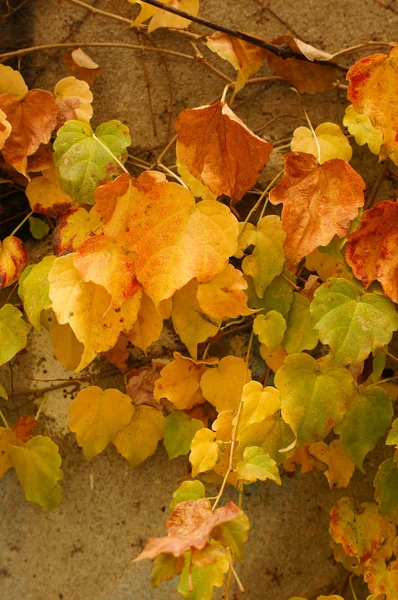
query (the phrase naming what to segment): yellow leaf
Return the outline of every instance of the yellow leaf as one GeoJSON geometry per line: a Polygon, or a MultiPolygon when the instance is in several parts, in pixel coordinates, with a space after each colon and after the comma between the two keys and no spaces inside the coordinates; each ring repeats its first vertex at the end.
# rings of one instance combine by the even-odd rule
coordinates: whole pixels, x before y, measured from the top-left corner
{"type": "Polygon", "coordinates": [[[192,477],[196,477],[199,473],[211,470],[216,464],[221,456],[221,449],[219,443],[215,442],[216,435],[213,431],[204,428],[197,431],[191,443],[191,452],[189,458],[189,460],[192,465],[192,477]]]}
{"type": "Polygon", "coordinates": [[[81,360],[82,355],[84,351],[84,345],[78,341],[72,329],[69,324],[61,325],[53,314],[50,327],[50,335],[53,346],[54,353],[56,358],[63,366],[67,370],[75,370],[78,366],[81,360]]]}
{"type": "Polygon", "coordinates": [[[257,315],[253,323],[253,330],[261,343],[266,345],[268,350],[271,352],[282,342],[287,326],[284,318],[279,312],[272,310],[265,315],[257,315]]]}
{"type": "Polygon", "coordinates": [[[270,352],[265,344],[260,344],[260,353],[267,365],[272,371],[276,373],[280,367],[284,364],[284,361],[287,356],[286,350],[280,345],[277,346],[270,352]]]}
{"type": "Polygon", "coordinates": [[[131,403],[131,398],[116,389],[108,389],[104,391],[97,386],[91,386],[80,391],[69,408],[70,422],[70,430],[76,434],[78,445],[82,447],[86,459],[90,460],[103,451],[119,431],[128,425],[134,413],[135,408],[131,403]]]}
{"type": "Polygon", "coordinates": [[[10,458],[9,451],[9,445],[24,445],[16,436],[15,432],[10,428],[0,427],[0,478],[13,466],[10,458]]]}
{"type": "Polygon", "coordinates": [[[212,423],[212,428],[216,433],[216,441],[222,441],[228,442],[232,440],[233,425],[233,421],[236,415],[237,411],[235,410],[227,410],[219,413],[216,420],[212,423]]]}
{"type": "Polygon", "coordinates": [[[238,248],[234,255],[235,258],[244,258],[244,251],[251,245],[256,245],[256,234],[257,230],[254,224],[250,223],[240,222],[238,223],[239,229],[238,244],[238,248]]]}
{"type": "Polygon", "coordinates": [[[172,319],[174,328],[181,340],[187,347],[192,357],[197,359],[197,345],[216,335],[222,323],[221,319],[213,320],[201,311],[197,298],[198,284],[194,278],[180,290],[175,293],[173,297],[172,319]]]}
{"type": "Polygon", "coordinates": [[[297,467],[300,466],[301,468],[301,473],[305,473],[310,471],[315,468],[317,463],[314,459],[310,454],[308,444],[295,449],[294,454],[283,462],[285,471],[290,472],[295,472],[297,467]]]}
{"type": "Polygon", "coordinates": [[[280,395],[278,389],[271,387],[263,387],[260,382],[251,381],[244,386],[242,394],[242,400],[243,404],[239,421],[237,438],[239,439],[244,431],[253,424],[262,422],[273,415],[280,407],[280,395]]]}
{"type": "MultiPolygon", "coordinates": [[[[65,193],[60,186],[57,172],[55,168],[45,170],[41,176],[31,179],[26,188],[25,192],[30,204],[31,208],[34,212],[47,215],[52,218],[56,218],[67,212],[73,205],[73,201],[72,197],[65,193]]],[[[85,215],[86,211],[81,209],[79,215],[85,215]]]]}
{"type": "Polygon", "coordinates": [[[364,113],[362,114],[357,112],[351,104],[346,109],[343,121],[344,126],[348,128],[349,133],[353,135],[357,144],[361,146],[368,144],[369,149],[372,153],[377,155],[380,153],[380,149],[383,142],[383,135],[381,130],[377,129],[373,126],[369,117],[364,113]]]}
{"type": "MultiPolygon", "coordinates": [[[[318,126],[315,130],[315,134],[317,138],[320,150],[320,164],[328,160],[338,158],[350,162],[352,155],[352,149],[348,140],[341,129],[336,123],[326,122],[318,126]]],[[[297,128],[294,132],[290,150],[308,153],[318,158],[318,149],[313,135],[310,129],[302,126],[297,128]]]]}
{"type": "Polygon", "coordinates": [[[57,82],[54,89],[54,97],[59,109],[58,116],[58,125],[62,126],[67,120],[76,119],[88,124],[93,114],[93,109],[91,105],[93,97],[88,84],[84,81],[79,80],[72,76],[64,78],[57,82]]]}
{"type": "MultiPolygon", "coordinates": [[[[141,7],[141,11],[133,23],[135,25],[139,25],[151,18],[151,20],[148,26],[148,32],[150,33],[156,29],[164,27],[178,29],[185,29],[190,25],[191,21],[160,9],[141,2],[141,0],[129,0],[131,4],[138,3],[141,7]]],[[[196,16],[199,11],[199,0],[164,0],[164,4],[174,6],[182,11],[196,16]]]]}
{"type": "Polygon", "coordinates": [[[4,145],[6,140],[7,140],[11,133],[12,128],[11,124],[7,121],[7,117],[5,113],[0,109],[0,149],[2,149],[4,145]]]}
{"type": "Polygon", "coordinates": [[[141,405],[143,406],[135,406],[135,410],[133,415],[129,424],[119,431],[113,440],[113,442],[120,454],[127,459],[131,467],[135,467],[144,461],[155,452],[159,441],[163,438],[164,434],[163,429],[165,419],[161,411],[149,406],[141,405]]]}
{"type": "Polygon", "coordinates": [[[241,272],[229,263],[226,268],[208,283],[199,284],[197,294],[198,303],[201,310],[210,317],[217,320],[224,320],[232,318],[237,318],[238,316],[251,314],[253,311],[247,307],[247,297],[244,291],[247,287],[247,283],[241,272]]]}
{"type": "Polygon", "coordinates": [[[320,252],[320,250],[316,248],[310,255],[306,257],[305,264],[307,269],[311,271],[316,271],[324,283],[329,277],[345,277],[342,263],[337,262],[337,260],[329,254],[325,252],[320,252]]]}
{"type": "Polygon", "coordinates": [[[9,445],[9,454],[18,479],[24,490],[26,499],[31,502],[36,503],[45,508],[50,509],[56,508],[60,503],[62,495],[62,490],[58,483],[63,477],[63,473],[60,468],[62,460],[59,454],[57,444],[52,441],[49,437],[41,435],[34,437],[23,446],[9,445]]]}
{"type": "Polygon", "coordinates": [[[322,441],[311,444],[309,449],[311,454],[321,461],[327,464],[329,468],[325,473],[331,489],[335,484],[339,488],[347,487],[353,474],[355,469],[355,465],[345,453],[339,440],[334,440],[328,445],[322,441]]]}
{"type": "Polygon", "coordinates": [[[244,384],[251,380],[251,373],[243,359],[233,356],[227,356],[222,358],[218,366],[214,369],[207,369],[202,376],[200,382],[200,386],[204,397],[214,406],[218,412],[237,409],[239,405],[244,384]]]}
{"type": "Polygon", "coordinates": [[[142,294],[140,289],[135,295],[124,303],[119,310],[110,307],[111,297],[104,288],[91,282],[85,284],[73,263],[75,254],[70,254],[56,260],[53,268],[49,274],[50,290],[49,294],[58,322],[62,325],[69,323],[78,340],[84,344],[85,349],[77,370],[81,370],[91,362],[99,352],[103,352],[112,348],[116,343],[120,333],[130,331],[136,320],[142,294]]]}
{"type": "Polygon", "coordinates": [[[214,364],[214,361],[197,361],[183,356],[176,351],[174,354],[174,360],[162,369],[160,379],[156,380],[154,388],[154,398],[158,401],[162,398],[167,398],[177,409],[182,410],[189,409],[198,404],[205,402],[200,385],[200,381],[203,374],[207,369],[207,364],[214,364]]]}
{"type": "MultiPolygon", "coordinates": [[[[56,255],[62,255],[74,252],[78,249],[81,243],[95,233],[100,233],[102,230],[102,224],[101,217],[94,206],[89,212],[83,208],[79,208],[69,212],[59,220],[53,234],[54,251],[56,255]]],[[[43,180],[43,185],[46,183],[43,180]]]]}
{"type": "Polygon", "coordinates": [[[130,342],[141,349],[145,354],[147,349],[151,344],[159,339],[163,328],[163,319],[155,305],[151,299],[147,294],[143,293],[141,303],[136,322],[132,330],[127,333],[127,337],[130,342]]]}
{"type": "Polygon", "coordinates": [[[15,70],[8,66],[0,64],[0,94],[11,94],[17,96],[21,98],[28,92],[28,88],[20,72],[15,70]]]}
{"type": "Polygon", "coordinates": [[[209,188],[205,185],[198,179],[191,174],[188,169],[185,165],[181,164],[177,161],[177,166],[178,172],[183,182],[185,183],[196,198],[201,198],[204,200],[216,200],[217,196],[211,192],[209,188]]]}

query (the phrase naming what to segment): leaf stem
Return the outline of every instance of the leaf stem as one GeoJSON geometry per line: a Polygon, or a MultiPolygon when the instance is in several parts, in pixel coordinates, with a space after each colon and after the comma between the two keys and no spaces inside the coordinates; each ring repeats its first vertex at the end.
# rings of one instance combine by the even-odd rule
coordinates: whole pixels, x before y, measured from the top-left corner
{"type": "Polygon", "coordinates": [[[106,150],[106,151],[115,161],[122,169],[126,174],[130,175],[130,174],[123,164],[111,151],[95,134],[93,131],[92,137],[106,150]]]}
{"type": "Polygon", "coordinates": [[[349,578],[349,582],[350,588],[353,598],[353,600],[358,600],[352,581],[355,576],[355,575],[353,572],[349,578]]]}
{"type": "Polygon", "coordinates": [[[304,104],[300,93],[296,88],[292,87],[291,89],[297,94],[299,101],[301,107],[306,119],[314,139],[315,144],[317,149],[318,161],[319,164],[321,164],[321,152],[319,142],[312,124],[304,104]]]}
{"type": "Polygon", "coordinates": [[[369,389],[376,386],[393,381],[397,381],[398,380],[398,376],[393,376],[395,377],[392,377],[380,380],[366,387],[369,389]]]}
{"type": "Polygon", "coordinates": [[[12,232],[10,235],[10,237],[15,235],[15,234],[23,225],[26,221],[30,218],[34,211],[33,210],[28,213],[28,214],[19,224],[12,232]]]}
{"type": "Polygon", "coordinates": [[[7,429],[9,429],[10,428],[8,423],[2,411],[0,409],[0,417],[4,424],[7,429]]]}
{"type": "Polygon", "coordinates": [[[245,228],[251,217],[256,211],[260,205],[262,201],[265,196],[283,173],[284,173],[284,170],[281,170],[272,180],[261,194],[259,198],[255,204],[249,212],[244,222],[241,233],[240,234],[238,240],[238,244],[240,239],[242,235],[245,228]]]}

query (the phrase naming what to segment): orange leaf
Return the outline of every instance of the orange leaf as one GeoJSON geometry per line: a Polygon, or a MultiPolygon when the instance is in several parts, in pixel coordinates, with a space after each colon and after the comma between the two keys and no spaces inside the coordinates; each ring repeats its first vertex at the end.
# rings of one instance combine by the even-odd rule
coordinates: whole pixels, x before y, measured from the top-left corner
{"type": "Polygon", "coordinates": [[[320,165],[313,155],[300,152],[295,152],[284,155],[285,175],[280,184],[271,191],[270,199],[273,204],[283,203],[282,225],[287,234],[284,246],[288,267],[292,271],[304,256],[308,256],[319,246],[326,246],[336,234],[340,239],[348,233],[351,221],[357,216],[358,210],[363,204],[365,183],[346,161],[339,159],[331,159],[320,165]]]}
{"type": "Polygon", "coordinates": [[[237,318],[238,316],[251,314],[252,312],[247,306],[247,296],[244,291],[247,287],[247,283],[241,272],[229,263],[226,268],[208,283],[198,285],[197,297],[199,306],[202,311],[213,319],[222,319],[237,318]]]}
{"type": "Polygon", "coordinates": [[[10,286],[17,281],[28,261],[28,252],[24,243],[18,238],[14,236],[10,236],[5,238],[2,243],[0,241],[0,289],[10,286]]]}
{"type": "Polygon", "coordinates": [[[76,74],[78,79],[82,80],[88,83],[89,86],[92,86],[96,77],[100,75],[102,68],[90,58],[81,48],[77,48],[63,57],[64,61],[68,68],[76,74]]]}
{"type": "Polygon", "coordinates": [[[210,188],[211,192],[217,196],[224,194],[230,197],[233,202],[240,200],[245,193],[254,186],[260,172],[268,162],[272,146],[267,142],[254,134],[232,111],[227,104],[219,101],[214,104],[186,110],[180,113],[175,124],[175,129],[178,134],[177,143],[177,156],[178,162],[187,167],[190,173],[204,184],[210,188]]]}
{"type": "Polygon", "coordinates": [[[349,235],[346,251],[346,260],[351,267],[356,278],[361,280],[366,289],[375,280],[379,281],[383,287],[385,294],[398,303],[398,203],[390,201],[381,201],[369,210],[365,211],[361,218],[359,228],[349,235]]]}
{"type": "Polygon", "coordinates": [[[291,457],[287,458],[284,462],[284,467],[285,471],[290,472],[295,472],[297,467],[301,466],[301,473],[305,473],[311,471],[316,467],[316,463],[314,459],[310,454],[308,444],[295,449],[294,453],[291,457]]]}
{"type": "Polygon", "coordinates": [[[95,233],[101,232],[102,226],[99,214],[94,207],[88,212],[83,208],[72,208],[59,219],[57,226],[53,233],[53,239],[54,253],[59,256],[74,252],[79,248],[80,244],[95,233]]]}
{"type": "Polygon", "coordinates": [[[20,416],[15,424],[12,429],[18,439],[25,443],[27,443],[32,437],[34,432],[38,426],[37,422],[33,416],[24,417],[20,416]]]}
{"type": "MultiPolygon", "coordinates": [[[[266,58],[269,68],[280,76],[290,82],[300,93],[304,92],[314,94],[328,89],[333,87],[336,76],[336,68],[326,65],[322,65],[303,60],[292,58],[283,59],[267,51],[266,58]]],[[[281,36],[273,40],[273,43],[279,45],[287,45],[290,49],[302,54],[311,60],[325,60],[330,61],[333,57],[302,42],[289,36],[281,36]]]]}
{"type": "Polygon", "coordinates": [[[40,89],[35,89],[28,92],[22,99],[11,94],[4,94],[0,96],[0,107],[5,113],[12,128],[11,134],[6,141],[2,151],[5,160],[19,172],[26,175],[27,163],[27,158],[36,152],[41,144],[50,142],[52,131],[56,128],[58,107],[51,93],[40,89]]]}
{"type": "Polygon", "coordinates": [[[120,334],[116,345],[112,348],[104,353],[105,358],[112,364],[118,368],[122,372],[127,372],[127,361],[129,357],[129,353],[127,349],[127,345],[128,341],[126,337],[122,334],[120,334]]]}
{"type": "Polygon", "coordinates": [[[347,73],[347,78],[349,82],[347,97],[351,102],[357,112],[367,115],[370,119],[373,126],[383,132],[383,143],[380,150],[380,159],[383,160],[398,149],[398,46],[392,49],[389,54],[374,54],[356,62],[347,73]]]}

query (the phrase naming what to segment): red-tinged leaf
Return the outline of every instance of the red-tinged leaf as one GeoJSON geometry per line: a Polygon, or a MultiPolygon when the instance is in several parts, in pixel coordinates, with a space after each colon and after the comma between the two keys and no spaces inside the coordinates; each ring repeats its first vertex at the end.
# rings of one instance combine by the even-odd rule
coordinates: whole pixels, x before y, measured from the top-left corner
{"type": "Polygon", "coordinates": [[[135,560],[137,561],[149,558],[154,558],[163,552],[175,554],[173,556],[181,556],[185,552],[191,548],[200,550],[204,548],[208,542],[214,528],[219,525],[233,520],[243,513],[233,502],[229,502],[223,507],[212,511],[210,504],[205,498],[200,500],[186,501],[179,503],[169,517],[166,524],[168,531],[168,536],[160,538],[150,538],[145,548],[135,560]]]}
{"type": "Polygon", "coordinates": [[[72,197],[65,193],[60,186],[56,169],[51,168],[44,171],[42,176],[34,177],[27,185],[25,192],[30,204],[31,208],[34,212],[48,216],[52,218],[58,218],[68,213],[74,204],[72,197]]]}
{"type": "Polygon", "coordinates": [[[94,207],[89,212],[83,208],[76,209],[72,207],[69,211],[62,215],[53,233],[53,241],[54,253],[58,256],[67,254],[72,252],[76,252],[80,245],[87,239],[96,233],[100,233],[102,228],[102,222],[99,214],[94,207]]]}
{"type": "Polygon", "coordinates": [[[369,210],[365,211],[361,218],[359,228],[349,235],[346,251],[346,260],[351,267],[356,278],[361,280],[366,289],[375,280],[380,281],[386,295],[394,301],[398,303],[398,202],[386,201],[381,201],[369,210]]]}
{"type": "Polygon", "coordinates": [[[50,140],[52,131],[56,128],[58,107],[51,93],[40,89],[35,89],[28,92],[22,99],[11,94],[4,94],[0,96],[0,108],[4,111],[13,129],[2,150],[4,159],[19,172],[27,175],[27,159],[36,152],[42,143],[47,144],[50,140]]]}
{"type": "Polygon", "coordinates": [[[224,194],[230,197],[233,202],[240,200],[245,193],[255,185],[259,173],[268,162],[272,146],[267,142],[254,134],[232,111],[227,104],[219,101],[213,104],[185,110],[179,115],[174,127],[178,134],[177,143],[177,154],[178,162],[187,167],[190,173],[204,184],[210,188],[211,192],[217,196],[224,194]]]}
{"type": "Polygon", "coordinates": [[[340,239],[348,233],[351,221],[357,216],[359,207],[363,207],[365,183],[346,161],[339,159],[331,159],[320,165],[314,156],[299,151],[284,155],[285,175],[280,184],[271,191],[270,199],[273,204],[283,203],[282,225],[287,234],[284,246],[288,266],[292,271],[304,256],[308,256],[319,246],[326,246],[336,234],[340,239]]]}
{"type": "Polygon", "coordinates": [[[356,111],[368,116],[373,126],[381,131],[383,135],[383,143],[380,149],[380,157],[382,161],[398,149],[398,47],[393,47],[389,54],[375,54],[362,59],[355,63],[346,74],[349,84],[347,96],[356,111]]]}
{"type": "Polygon", "coordinates": [[[18,238],[14,236],[9,236],[0,243],[0,289],[10,286],[17,281],[28,261],[28,252],[24,243],[18,238]]]}
{"type": "Polygon", "coordinates": [[[276,55],[269,52],[266,53],[266,59],[270,69],[291,83],[300,93],[304,92],[314,94],[318,92],[324,91],[334,86],[336,75],[336,70],[333,66],[316,64],[309,61],[318,60],[330,61],[333,57],[311,46],[289,36],[281,36],[273,40],[273,43],[279,45],[286,45],[292,50],[306,56],[310,60],[308,61],[291,58],[284,59],[276,55]]]}
{"type": "Polygon", "coordinates": [[[33,436],[33,434],[36,429],[38,425],[37,422],[33,416],[24,417],[20,416],[15,424],[12,428],[17,438],[26,444],[33,436]]]}
{"type": "Polygon", "coordinates": [[[102,68],[85,53],[82,48],[78,48],[63,56],[64,61],[68,68],[76,74],[77,78],[86,82],[87,82],[90,87],[93,85],[95,78],[100,75],[102,68]]]}

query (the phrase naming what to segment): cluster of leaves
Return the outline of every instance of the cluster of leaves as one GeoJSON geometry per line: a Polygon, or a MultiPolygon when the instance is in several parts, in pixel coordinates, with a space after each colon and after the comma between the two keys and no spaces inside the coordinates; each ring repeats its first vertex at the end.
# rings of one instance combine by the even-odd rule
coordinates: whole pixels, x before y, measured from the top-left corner
{"type": "MultiPolygon", "coordinates": [[[[87,81],[68,76],[57,83],[53,92],[28,89],[19,72],[0,64],[0,145],[5,163],[27,178],[26,195],[35,217],[30,226],[40,239],[52,231],[53,253],[32,264],[24,241],[11,234],[0,245],[0,289],[17,285],[26,320],[35,328],[48,327],[56,356],[66,369],[83,370],[101,353],[124,367],[129,342],[144,352],[160,338],[165,320],[169,319],[190,356],[175,353],[171,362],[129,372],[126,392],[90,386],[80,391],[70,405],[70,429],[90,461],[112,443],[133,468],[153,454],[162,438],[170,459],[188,454],[193,480],[184,482],[174,493],[165,538],[151,539],[137,560],[152,559],[152,585],[179,575],[178,593],[191,600],[210,600],[228,572],[235,575],[233,560],[242,560],[249,529],[248,517],[232,502],[218,508],[226,483],[242,491],[244,486],[268,479],[281,486],[280,470],[323,470],[330,486],[347,487],[355,468],[363,471],[363,462],[392,424],[397,389],[382,378],[388,346],[398,325],[398,204],[395,199],[380,201],[363,211],[365,183],[349,164],[353,150],[339,125],[330,123],[296,129],[284,161],[283,180],[276,177],[258,201],[265,203],[257,224],[238,220],[235,205],[255,185],[273,150],[272,145],[252,132],[231,109],[224,97],[212,104],[182,111],[175,122],[178,173],[172,183],[158,170],[146,170],[134,179],[125,167],[131,140],[128,128],[116,119],[91,129],[92,95],[87,81]],[[232,355],[206,359],[199,345],[218,336],[237,318],[252,329],[246,360],[232,355]],[[249,366],[253,335],[264,363],[263,381],[254,380],[249,366]],[[212,507],[199,477],[205,482],[222,484],[212,507]],[[268,200],[275,206],[282,204],[282,213],[264,214],[268,200]]],[[[375,479],[375,503],[358,504],[345,496],[331,510],[330,531],[335,558],[356,574],[363,574],[374,600],[397,599],[398,453],[381,464],[375,479]]],[[[357,62],[347,73],[349,105],[343,122],[358,144],[365,145],[382,160],[398,160],[398,115],[395,91],[398,85],[398,48],[388,54],[376,54],[357,62]]],[[[13,466],[28,500],[53,509],[61,502],[61,458],[56,444],[47,436],[33,435],[37,424],[33,417],[21,417],[14,426],[0,428],[0,477],[13,466]]],[[[303,92],[314,93],[334,85],[336,70],[329,62],[334,58],[291,38],[276,39],[309,60],[283,59],[226,34],[215,34],[207,40],[208,47],[237,69],[236,94],[266,58],[272,69],[303,92]]],[[[0,366],[10,361],[28,344],[29,326],[18,308],[7,302],[0,310],[0,366]]],[[[144,4],[136,23],[151,19],[149,27],[187,27],[187,20],[144,4]]],[[[81,50],[70,58],[79,77],[99,69],[81,50]]],[[[398,418],[388,433],[386,444],[398,447],[398,418]]],[[[196,15],[197,1],[182,0],[176,4],[196,15]]],[[[7,401],[7,391],[0,384],[0,396],[7,401]]]]}

